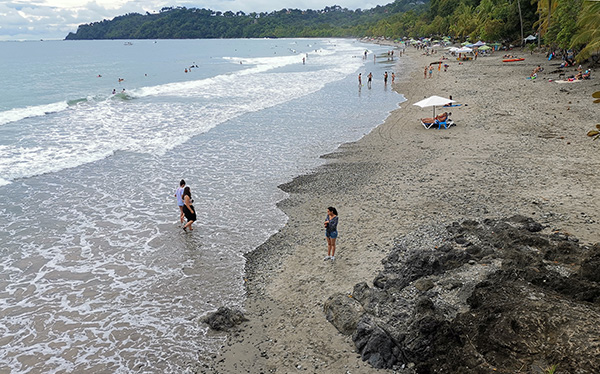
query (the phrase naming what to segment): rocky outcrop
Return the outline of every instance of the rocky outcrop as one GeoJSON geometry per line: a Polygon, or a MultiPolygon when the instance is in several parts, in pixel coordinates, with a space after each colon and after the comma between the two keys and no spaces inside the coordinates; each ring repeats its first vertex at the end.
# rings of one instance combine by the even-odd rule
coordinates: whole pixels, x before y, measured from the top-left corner
{"type": "Polygon", "coordinates": [[[596,373],[600,365],[600,280],[600,245],[581,246],[576,238],[565,233],[543,233],[543,227],[531,219],[518,216],[502,220],[468,221],[453,224],[445,228],[431,227],[402,238],[384,261],[384,269],[374,280],[372,289],[365,283],[356,284],[350,299],[359,303],[362,309],[351,305],[352,315],[361,314],[352,332],[352,338],[362,358],[376,368],[393,368],[404,373],[489,373],[542,372],[552,365],[557,365],[557,373],[596,373]]]}
{"type": "Polygon", "coordinates": [[[202,319],[202,322],[208,324],[211,329],[218,331],[222,331],[227,330],[233,327],[238,325],[243,322],[247,321],[247,319],[244,315],[242,311],[238,309],[231,309],[227,307],[221,307],[215,312],[211,313],[202,319]]]}

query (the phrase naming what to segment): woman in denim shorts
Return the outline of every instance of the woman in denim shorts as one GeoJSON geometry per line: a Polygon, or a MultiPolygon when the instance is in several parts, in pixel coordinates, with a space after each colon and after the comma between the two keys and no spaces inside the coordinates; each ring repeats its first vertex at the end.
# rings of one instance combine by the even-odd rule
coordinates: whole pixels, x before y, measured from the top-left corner
{"type": "Polygon", "coordinates": [[[337,210],[333,207],[327,207],[327,216],[324,224],[326,231],[325,233],[326,235],[328,246],[328,255],[323,260],[335,260],[336,239],[338,235],[337,227],[338,221],[337,210]]]}

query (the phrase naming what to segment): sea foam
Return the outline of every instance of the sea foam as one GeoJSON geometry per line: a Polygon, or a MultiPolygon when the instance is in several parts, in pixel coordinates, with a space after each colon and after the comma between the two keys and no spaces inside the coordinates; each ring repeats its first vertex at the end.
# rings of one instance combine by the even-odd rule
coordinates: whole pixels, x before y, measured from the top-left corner
{"type": "Polygon", "coordinates": [[[16,108],[1,112],[0,113],[0,126],[13,122],[19,121],[27,118],[41,116],[51,113],[54,113],[62,111],[68,108],[69,106],[67,102],[55,102],[57,103],[46,104],[44,105],[30,106],[22,108],[16,108]]]}

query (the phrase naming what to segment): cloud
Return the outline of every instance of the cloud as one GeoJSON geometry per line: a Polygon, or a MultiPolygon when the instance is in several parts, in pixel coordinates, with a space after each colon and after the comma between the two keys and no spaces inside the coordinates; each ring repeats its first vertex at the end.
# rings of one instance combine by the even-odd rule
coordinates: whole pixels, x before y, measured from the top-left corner
{"type": "Polygon", "coordinates": [[[105,19],[111,19],[119,15],[131,12],[139,12],[144,10],[140,2],[126,2],[122,5],[115,8],[111,5],[102,4],[97,1],[93,1],[86,3],[77,2],[72,4],[68,1],[63,1],[55,5],[45,1],[37,1],[0,3],[0,15],[2,19],[0,26],[0,39],[4,40],[19,39],[63,39],[70,31],[74,32],[80,24],[98,21],[105,19]]]}

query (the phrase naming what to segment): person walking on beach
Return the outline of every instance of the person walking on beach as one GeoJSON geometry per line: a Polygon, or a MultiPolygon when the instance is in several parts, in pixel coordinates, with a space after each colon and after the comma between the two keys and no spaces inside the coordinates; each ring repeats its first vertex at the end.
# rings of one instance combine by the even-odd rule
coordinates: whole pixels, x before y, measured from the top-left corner
{"type": "Polygon", "coordinates": [[[368,77],[368,87],[370,90],[371,86],[372,78],[372,73],[370,72],[367,77],[368,77]]]}
{"type": "Polygon", "coordinates": [[[183,194],[185,186],[185,180],[182,179],[179,184],[179,187],[177,188],[174,196],[177,198],[177,203],[179,208],[180,214],[180,223],[183,223],[184,218],[183,205],[184,207],[183,194]]]}
{"type": "Polygon", "coordinates": [[[184,204],[183,208],[183,212],[187,221],[183,228],[186,232],[188,227],[192,232],[193,230],[192,225],[197,218],[194,206],[193,205],[193,200],[191,195],[191,191],[189,186],[184,188],[183,197],[184,204]]]}
{"type": "Polygon", "coordinates": [[[388,75],[387,71],[385,71],[384,74],[384,85],[387,85],[388,75]]]}
{"type": "Polygon", "coordinates": [[[362,88],[362,78],[361,73],[359,73],[358,78],[359,89],[361,86],[362,88]]]}
{"type": "Polygon", "coordinates": [[[334,261],[335,259],[336,240],[338,235],[337,227],[338,223],[338,215],[336,208],[332,207],[327,207],[327,215],[324,224],[326,232],[325,231],[328,247],[328,255],[323,260],[330,260],[334,261]]]}
{"type": "Polygon", "coordinates": [[[424,79],[428,78],[427,77],[428,68],[429,67],[425,66],[424,73],[424,79]]]}
{"type": "Polygon", "coordinates": [[[391,74],[391,83],[394,84],[395,80],[395,74],[393,71],[391,74]]]}

